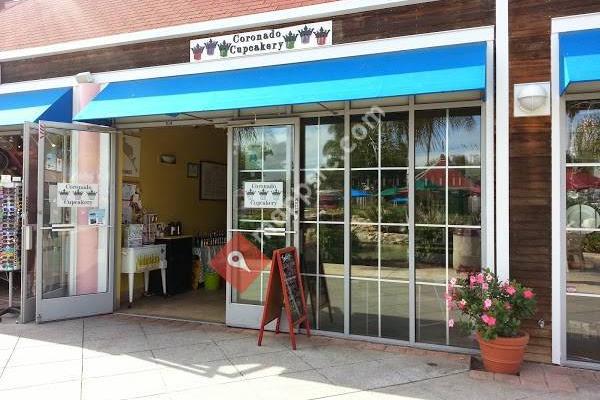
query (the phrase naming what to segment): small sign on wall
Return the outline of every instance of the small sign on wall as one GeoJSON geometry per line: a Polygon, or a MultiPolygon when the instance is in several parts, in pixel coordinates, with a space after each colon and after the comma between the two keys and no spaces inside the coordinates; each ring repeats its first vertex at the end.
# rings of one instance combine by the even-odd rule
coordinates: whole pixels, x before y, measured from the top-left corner
{"type": "Polygon", "coordinates": [[[190,41],[190,61],[195,62],[247,56],[260,54],[280,52],[292,50],[332,45],[332,21],[323,21],[323,22],[303,24],[276,29],[258,30],[193,40],[190,41]]]}
{"type": "Polygon", "coordinates": [[[98,184],[87,184],[65,183],[58,183],[57,186],[57,202],[56,200],[57,207],[98,207],[98,184]]]}
{"type": "Polygon", "coordinates": [[[283,197],[283,182],[244,182],[244,208],[283,208],[284,204],[283,197]]]}

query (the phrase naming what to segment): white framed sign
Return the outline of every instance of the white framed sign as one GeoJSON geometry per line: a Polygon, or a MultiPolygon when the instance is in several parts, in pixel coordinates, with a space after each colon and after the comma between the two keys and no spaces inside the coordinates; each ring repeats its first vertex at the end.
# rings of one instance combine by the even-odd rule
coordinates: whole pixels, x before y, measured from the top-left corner
{"type": "Polygon", "coordinates": [[[283,182],[244,182],[244,208],[283,208],[284,204],[283,182]]]}
{"type": "Polygon", "coordinates": [[[304,24],[275,29],[260,30],[190,40],[190,62],[199,62],[219,59],[240,57],[252,55],[287,51],[292,50],[332,45],[332,20],[321,22],[304,24]]]}
{"type": "Polygon", "coordinates": [[[57,207],[98,207],[98,184],[88,184],[66,183],[58,183],[56,193],[57,199],[56,201],[57,207]]]}

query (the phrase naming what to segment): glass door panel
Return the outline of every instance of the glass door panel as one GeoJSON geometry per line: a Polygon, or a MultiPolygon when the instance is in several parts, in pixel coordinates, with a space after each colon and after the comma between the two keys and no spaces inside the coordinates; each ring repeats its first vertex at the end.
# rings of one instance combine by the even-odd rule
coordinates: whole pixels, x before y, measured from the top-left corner
{"type": "MultiPolygon", "coordinates": [[[[296,127],[294,122],[230,128],[231,144],[231,163],[229,168],[231,176],[231,209],[230,234],[240,234],[260,250],[269,264],[274,250],[295,244],[295,227],[293,194],[295,177],[293,169],[294,161],[294,134],[296,127]],[[281,187],[281,196],[274,205],[252,204],[245,196],[245,190],[251,183],[273,183],[281,187]]],[[[256,306],[261,306],[266,294],[270,265],[258,275],[249,288],[241,293],[230,287],[230,298],[228,302],[227,321],[229,325],[256,327],[259,322],[262,308],[256,306]]]]}
{"type": "Polygon", "coordinates": [[[40,123],[38,154],[38,197],[37,219],[39,223],[37,233],[37,321],[45,321],[111,312],[113,308],[112,281],[113,203],[112,197],[114,180],[113,138],[110,129],[101,127],[40,123]]]}

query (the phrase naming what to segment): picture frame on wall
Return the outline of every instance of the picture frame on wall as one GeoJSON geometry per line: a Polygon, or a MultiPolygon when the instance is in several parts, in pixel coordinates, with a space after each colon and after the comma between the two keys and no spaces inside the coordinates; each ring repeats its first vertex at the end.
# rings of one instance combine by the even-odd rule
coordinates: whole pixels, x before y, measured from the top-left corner
{"type": "Polygon", "coordinates": [[[123,135],[123,162],[122,173],[124,177],[140,178],[141,153],[141,138],[135,136],[127,135],[123,135]]]}
{"type": "Polygon", "coordinates": [[[190,178],[198,178],[199,176],[199,174],[200,164],[196,163],[188,163],[187,166],[187,177],[190,178]]]}
{"type": "Polygon", "coordinates": [[[199,162],[199,181],[200,185],[199,192],[199,200],[226,200],[227,196],[227,166],[224,164],[212,162],[199,162]]]}

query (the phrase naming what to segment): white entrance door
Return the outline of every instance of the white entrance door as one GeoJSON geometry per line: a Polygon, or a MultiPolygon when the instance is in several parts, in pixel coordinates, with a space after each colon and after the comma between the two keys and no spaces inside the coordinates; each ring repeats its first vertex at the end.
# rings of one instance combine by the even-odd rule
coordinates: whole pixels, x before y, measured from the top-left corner
{"type": "Polygon", "coordinates": [[[115,164],[113,159],[115,143],[114,131],[108,127],[40,122],[37,131],[37,217],[35,246],[36,250],[35,274],[36,321],[41,322],[113,312],[114,250],[114,189],[115,164]]]}
{"type": "MultiPolygon", "coordinates": [[[[260,121],[250,126],[238,126],[229,128],[228,155],[228,229],[229,237],[235,233],[239,233],[259,248],[267,259],[271,259],[273,250],[287,246],[296,245],[297,219],[294,210],[293,194],[299,178],[299,172],[294,169],[297,148],[295,141],[299,126],[299,120],[260,121]],[[274,208],[255,208],[244,202],[244,185],[250,182],[272,182],[282,186],[282,206],[274,208]]],[[[228,284],[227,291],[227,302],[226,321],[228,325],[241,327],[258,328],[262,312],[262,304],[266,294],[269,272],[268,267],[252,284],[249,288],[242,292],[237,291],[228,284]]]]}

